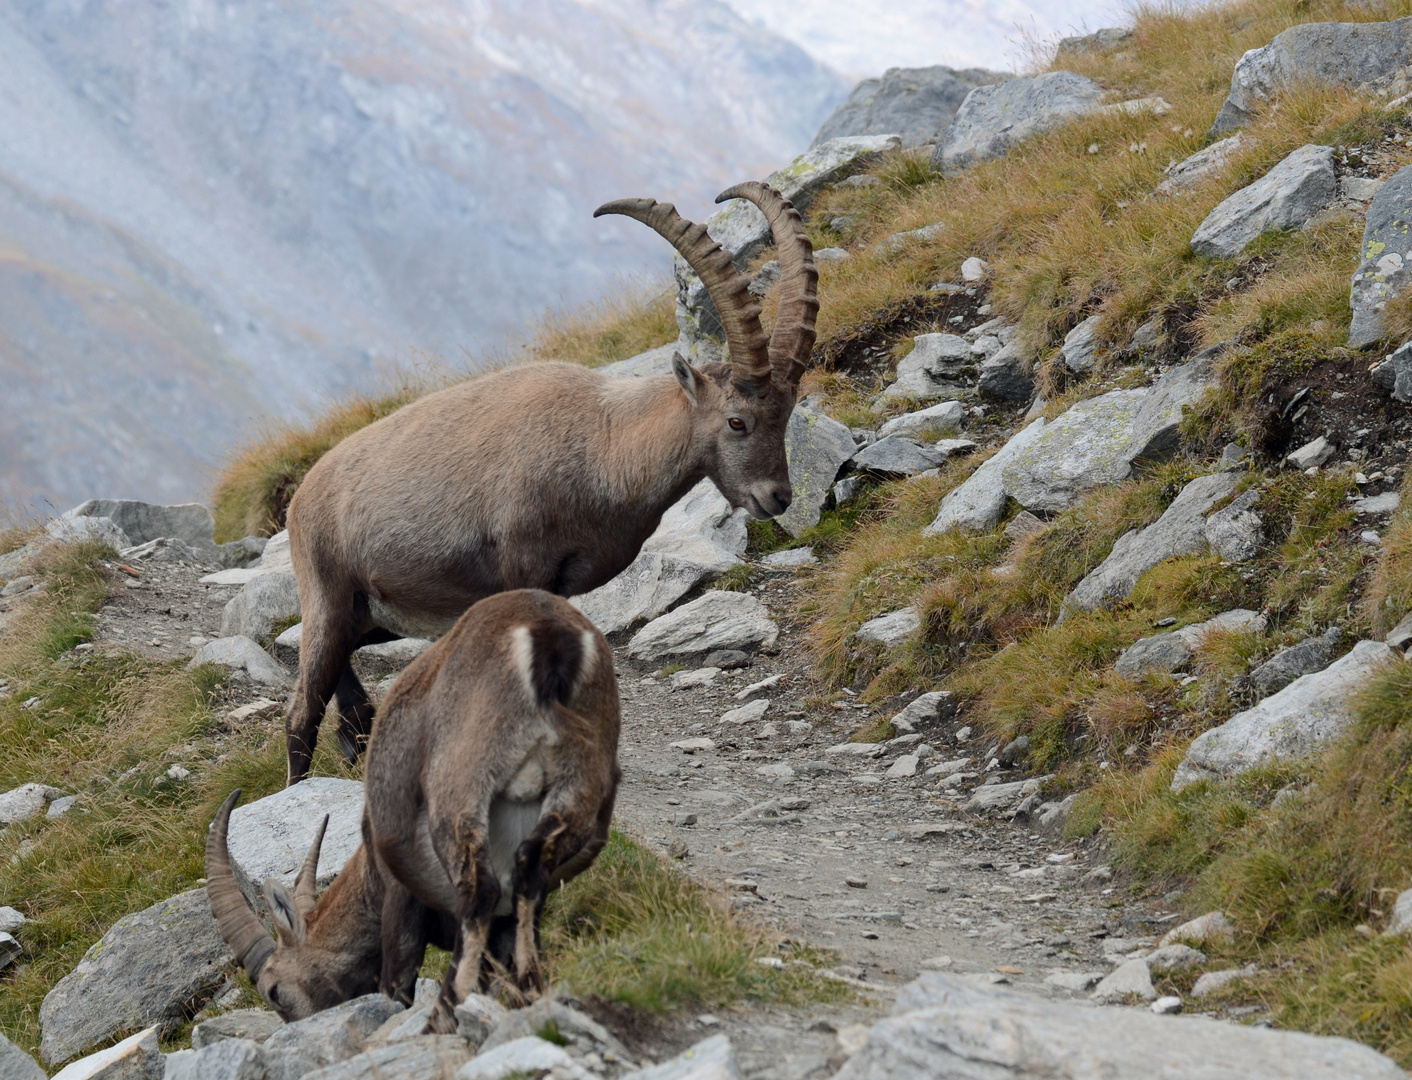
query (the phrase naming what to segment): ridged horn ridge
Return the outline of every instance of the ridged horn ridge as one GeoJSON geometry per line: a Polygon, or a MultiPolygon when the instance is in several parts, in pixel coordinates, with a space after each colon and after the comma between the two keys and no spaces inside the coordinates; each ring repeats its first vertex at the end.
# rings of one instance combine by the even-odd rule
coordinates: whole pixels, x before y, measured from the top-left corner
{"type": "Polygon", "coordinates": [[[594,211],[594,218],[607,214],[620,214],[643,222],[666,239],[683,257],[705,285],[721,319],[725,331],[735,382],[760,389],[769,382],[771,374],[770,345],[760,324],[760,308],[750,299],[748,279],[736,271],[730,256],[709,234],[704,225],[692,223],[678,214],[673,205],[643,198],[610,201],[594,211]]]}
{"type": "Polygon", "coordinates": [[[330,816],[325,814],[320,824],[302,867],[296,879],[293,894],[295,904],[301,915],[308,917],[317,905],[317,870],[321,848],[330,816]]]}
{"type": "Polygon", "coordinates": [[[207,893],[212,913],[217,922],[222,936],[253,982],[257,980],[261,969],[275,950],[275,943],[256,917],[240,891],[231,868],[227,839],[230,814],[241,794],[241,789],[236,789],[227,798],[219,809],[208,836],[206,848],[207,893]]]}
{"type": "Polygon", "coordinates": [[[778,378],[797,386],[804,372],[816,339],[815,322],[819,306],[817,298],[817,274],[812,248],[799,213],[778,191],[759,181],[750,181],[730,187],[716,198],[718,203],[737,198],[748,199],[762,211],[770,225],[776,244],[781,271],[780,302],[768,353],[771,365],[778,378]]]}

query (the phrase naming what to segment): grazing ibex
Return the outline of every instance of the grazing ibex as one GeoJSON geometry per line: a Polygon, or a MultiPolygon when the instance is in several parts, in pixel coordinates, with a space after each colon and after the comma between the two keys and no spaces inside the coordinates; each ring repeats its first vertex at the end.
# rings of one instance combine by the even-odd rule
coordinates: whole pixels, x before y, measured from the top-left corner
{"type": "Polygon", "coordinates": [[[311,469],[288,508],[288,527],[303,616],[299,679],[287,715],[288,782],[307,776],[321,718],[331,698],[338,703],[340,745],[352,761],[370,730],[373,709],[348,660],[363,642],[442,633],[477,599],[512,588],[539,588],[566,597],[601,586],[629,565],[668,509],[705,476],[732,502],[761,520],[784,512],[792,498],[784,447],[785,429],[815,336],[817,271],[798,212],[772,189],[753,181],[725,191],[717,201],[741,196],[758,204],[774,230],[782,271],[778,319],[767,341],[745,279],[703,226],[686,221],[669,205],[641,198],[608,203],[594,213],[626,214],[646,223],[670,241],[700,276],[720,313],[729,348],[729,363],[692,366],[675,354],[671,374],[627,381],[566,362],[535,364],[488,374],[424,397],[345,439],[311,469]]]}
{"type": "Polygon", "coordinates": [[[376,989],[409,1004],[427,942],[453,950],[453,959],[429,1027],[438,1032],[454,1031],[454,1006],[500,971],[507,971],[519,991],[532,996],[544,990],[537,928],[547,892],[588,867],[606,842],[618,781],[619,702],[611,650],[591,621],[561,598],[538,590],[516,590],[482,599],[400,676],[388,694],[369,748],[361,845],[318,902],[314,887],[322,825],[291,893],[273,877],[263,888],[280,940],[274,943],[240,893],[230,865],[226,833],[238,790],[221,806],[207,840],[208,897],[224,938],[267,1002],[289,1021],[376,989]]]}

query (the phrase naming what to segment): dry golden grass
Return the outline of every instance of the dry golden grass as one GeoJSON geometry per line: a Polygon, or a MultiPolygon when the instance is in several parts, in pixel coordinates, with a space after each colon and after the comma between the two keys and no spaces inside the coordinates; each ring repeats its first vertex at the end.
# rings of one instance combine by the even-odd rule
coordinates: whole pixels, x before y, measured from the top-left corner
{"type": "Polygon", "coordinates": [[[1374,571],[1363,598],[1363,614],[1375,633],[1384,634],[1401,620],[1412,608],[1412,474],[1402,485],[1402,504],[1383,533],[1382,544],[1374,571]]]}
{"type": "Polygon", "coordinates": [[[568,311],[546,311],[526,351],[532,360],[559,360],[596,367],[627,358],[675,340],[679,333],[675,318],[675,292],[673,288],[641,283],[627,283],[596,302],[568,311]]]}
{"type": "Polygon", "coordinates": [[[349,435],[386,416],[424,393],[426,386],[406,384],[382,396],[359,396],[333,406],[309,424],[286,424],[274,428],[235,452],[219,474],[212,494],[217,542],[227,542],[248,535],[269,536],[283,528],[288,506],[304,477],[321,456],[349,435]]]}

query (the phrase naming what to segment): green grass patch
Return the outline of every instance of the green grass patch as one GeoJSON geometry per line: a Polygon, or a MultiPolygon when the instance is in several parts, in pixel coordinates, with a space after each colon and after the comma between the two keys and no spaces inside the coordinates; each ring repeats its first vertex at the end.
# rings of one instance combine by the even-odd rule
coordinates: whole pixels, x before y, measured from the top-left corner
{"type": "Polygon", "coordinates": [[[848,989],[817,977],[814,968],[830,966],[826,955],[795,946],[787,955],[780,950],[780,938],[732,916],[722,897],[693,882],[684,872],[616,829],[594,865],[548,899],[542,933],[550,979],[582,994],[592,993],[659,1014],[689,1007],[722,1007],[748,1000],[793,1004],[849,998],[848,989]],[[759,960],[784,960],[784,968],[765,965],[759,960]]]}

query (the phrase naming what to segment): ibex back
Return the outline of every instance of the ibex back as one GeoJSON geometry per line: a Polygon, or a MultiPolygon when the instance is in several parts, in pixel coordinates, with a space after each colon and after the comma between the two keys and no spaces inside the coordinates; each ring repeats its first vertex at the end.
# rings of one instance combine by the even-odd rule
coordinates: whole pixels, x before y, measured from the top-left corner
{"type": "Polygon", "coordinates": [[[350,653],[363,642],[442,632],[481,597],[513,588],[539,588],[565,597],[603,585],[630,564],[667,509],[705,476],[733,503],[761,519],[782,513],[792,500],[783,440],[798,382],[814,341],[816,271],[799,214],[771,188],[751,182],[725,191],[719,199],[746,197],[761,207],[774,229],[782,270],[779,312],[773,335],[766,340],[746,282],[704,228],[683,220],[670,205],[639,199],[607,204],[596,212],[632,215],[657,230],[683,254],[709,289],[726,332],[731,362],[694,368],[674,355],[672,376],[618,380],[573,364],[538,364],[495,372],[427,396],[342,441],[312,468],[289,507],[288,527],[303,616],[299,680],[287,713],[289,783],[307,776],[320,722],[330,699],[338,700],[340,745],[351,761],[370,732],[373,708],[349,664],[350,653]]]}
{"type": "Polygon", "coordinates": [[[591,622],[564,600],[534,589],[501,593],[475,604],[449,632],[401,675],[385,700],[367,760],[363,844],[317,903],[314,885],[322,828],[291,894],[275,879],[265,882],[265,895],[280,937],[276,946],[247,905],[231,871],[226,837],[235,792],[219,811],[207,842],[207,891],[223,936],[267,1002],[289,1021],[377,989],[408,1004],[428,941],[455,950],[429,1029],[454,1032],[454,1005],[503,974],[527,997],[543,990],[537,926],[548,890],[588,868],[606,841],[618,783],[619,701],[610,648],[591,622]]]}

